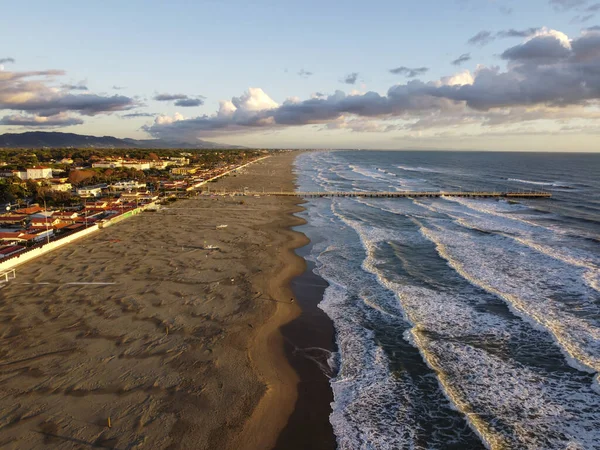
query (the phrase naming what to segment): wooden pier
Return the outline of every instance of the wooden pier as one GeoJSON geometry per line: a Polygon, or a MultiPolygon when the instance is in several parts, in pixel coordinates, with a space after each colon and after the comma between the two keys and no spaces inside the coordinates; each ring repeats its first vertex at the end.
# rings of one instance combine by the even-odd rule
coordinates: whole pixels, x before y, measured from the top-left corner
{"type": "Polygon", "coordinates": [[[210,194],[219,195],[242,196],[294,196],[308,198],[331,197],[351,197],[374,198],[411,198],[434,197],[453,197],[476,198],[549,198],[553,196],[550,192],[540,191],[511,191],[507,192],[487,191],[394,191],[390,192],[368,191],[316,191],[312,192],[294,191],[273,191],[269,192],[249,191],[211,191],[210,194]]]}

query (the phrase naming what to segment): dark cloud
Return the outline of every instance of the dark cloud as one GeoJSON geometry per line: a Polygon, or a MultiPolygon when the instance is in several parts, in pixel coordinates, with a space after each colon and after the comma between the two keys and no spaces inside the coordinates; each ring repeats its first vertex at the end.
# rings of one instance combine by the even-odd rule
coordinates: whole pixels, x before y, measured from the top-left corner
{"type": "MultiPolygon", "coordinates": [[[[326,125],[333,122],[346,122],[357,118],[390,119],[421,122],[420,126],[442,126],[451,124],[472,123],[493,125],[517,120],[566,119],[574,108],[579,111],[577,117],[591,118],[591,113],[583,113],[587,104],[597,105],[600,100],[600,32],[590,32],[571,40],[559,33],[548,30],[520,45],[508,49],[501,56],[511,62],[504,72],[498,67],[481,67],[473,74],[466,72],[434,82],[411,81],[390,87],[385,95],[373,92],[357,95],[348,95],[340,91],[326,97],[318,97],[276,105],[259,88],[231,102],[224,102],[220,111],[216,115],[191,118],[163,119],[145,129],[153,135],[160,137],[176,137],[193,140],[200,137],[221,135],[232,132],[247,132],[251,129],[309,125],[313,124],[326,125]],[[259,99],[264,107],[254,108],[259,99]]],[[[374,130],[373,125],[363,121],[361,128],[374,130]]],[[[332,127],[349,128],[345,124],[332,127]]]]}
{"type": "Polygon", "coordinates": [[[513,29],[503,30],[494,33],[490,31],[481,31],[474,36],[468,40],[468,44],[473,45],[483,46],[488,44],[499,38],[524,38],[532,36],[536,34],[542,28],[534,27],[520,30],[513,29]]]}
{"type": "Polygon", "coordinates": [[[506,15],[512,15],[513,11],[513,9],[509,7],[504,6],[500,6],[499,8],[500,12],[506,15]]]}
{"type": "Polygon", "coordinates": [[[596,12],[600,11],[600,3],[596,3],[592,5],[591,5],[585,9],[585,11],[590,12],[596,12]]]}
{"type": "Polygon", "coordinates": [[[0,125],[9,126],[20,126],[32,128],[33,127],[43,127],[47,128],[54,127],[62,127],[83,124],[83,120],[79,118],[71,117],[61,114],[58,115],[47,117],[24,115],[17,115],[5,116],[0,119],[0,125]]]}
{"type": "Polygon", "coordinates": [[[121,90],[125,88],[126,87],[114,85],[113,84],[112,89],[117,90],[121,90]]]}
{"type": "Polygon", "coordinates": [[[566,58],[571,54],[571,50],[565,47],[558,38],[551,36],[539,36],[528,41],[523,44],[510,48],[501,54],[502,59],[514,61],[523,61],[534,60],[546,62],[554,62],[566,58]]]}
{"type": "Polygon", "coordinates": [[[589,27],[584,30],[584,31],[589,32],[600,31],[600,26],[591,26],[593,27],[589,27]]]}
{"type": "Polygon", "coordinates": [[[11,63],[15,63],[15,59],[10,57],[6,57],[8,58],[0,58],[0,64],[11,63]]]}
{"type": "Polygon", "coordinates": [[[466,53],[459,56],[459,57],[451,62],[454,65],[461,65],[461,64],[470,60],[471,60],[471,58],[470,53],[466,53]]]}
{"type": "Polygon", "coordinates": [[[467,43],[471,45],[477,45],[482,46],[487,44],[491,42],[495,39],[491,32],[489,31],[481,31],[475,35],[468,40],[467,43]]]}
{"type": "Polygon", "coordinates": [[[180,99],[176,101],[175,101],[174,105],[176,106],[185,107],[195,107],[200,106],[204,104],[204,100],[197,98],[187,98],[183,99],[180,99]]]}
{"type": "Polygon", "coordinates": [[[426,73],[426,72],[430,69],[425,67],[415,68],[410,68],[403,66],[401,66],[394,69],[391,69],[390,72],[394,74],[399,74],[404,75],[409,78],[413,78],[426,73]]]}
{"type": "Polygon", "coordinates": [[[57,91],[52,85],[54,77],[64,75],[64,71],[56,70],[48,70],[44,71],[14,72],[0,72],[0,109],[26,112],[45,117],[55,116],[64,112],[73,111],[85,115],[93,115],[131,109],[136,106],[136,101],[129,97],[117,95],[111,96],[106,96],[94,94],[80,93],[75,94],[67,91],[57,91]]]}
{"type": "Polygon", "coordinates": [[[157,115],[154,113],[149,113],[137,112],[139,113],[134,113],[124,114],[119,117],[124,118],[128,119],[131,118],[150,117],[154,117],[157,115]]]}
{"type": "Polygon", "coordinates": [[[359,74],[357,72],[353,72],[355,73],[348,74],[343,80],[344,83],[349,84],[355,84],[358,78],[359,74]]]}
{"type": "Polygon", "coordinates": [[[174,105],[182,107],[196,107],[204,104],[203,97],[201,96],[196,96],[194,97],[183,94],[168,94],[158,94],[152,98],[157,101],[175,101],[174,105]]]}
{"type": "Polygon", "coordinates": [[[71,84],[65,84],[61,85],[61,88],[67,90],[76,90],[87,91],[88,89],[88,87],[83,84],[79,84],[75,85],[71,84]]]}
{"type": "Polygon", "coordinates": [[[297,74],[304,78],[307,78],[313,75],[313,72],[307,71],[305,69],[301,69],[297,74]]]}
{"type": "Polygon", "coordinates": [[[154,96],[154,100],[159,101],[166,101],[183,100],[189,98],[187,95],[183,94],[168,94],[164,93],[166,94],[158,94],[154,96]]]}

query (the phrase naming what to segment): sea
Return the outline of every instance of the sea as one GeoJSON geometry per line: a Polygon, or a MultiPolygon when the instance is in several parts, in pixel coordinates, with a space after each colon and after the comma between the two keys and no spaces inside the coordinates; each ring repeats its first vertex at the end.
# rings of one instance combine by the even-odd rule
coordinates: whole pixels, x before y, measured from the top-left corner
{"type": "Polygon", "coordinates": [[[456,152],[325,151],[304,153],[296,159],[297,191],[549,191],[552,199],[509,200],[457,198],[309,198],[301,215],[309,223],[299,229],[312,240],[308,259],[315,263],[315,272],[329,283],[319,307],[330,317],[335,327],[336,350],[329,359],[333,374],[330,382],[334,397],[330,419],[340,449],[600,449],[600,154],[456,152]]]}

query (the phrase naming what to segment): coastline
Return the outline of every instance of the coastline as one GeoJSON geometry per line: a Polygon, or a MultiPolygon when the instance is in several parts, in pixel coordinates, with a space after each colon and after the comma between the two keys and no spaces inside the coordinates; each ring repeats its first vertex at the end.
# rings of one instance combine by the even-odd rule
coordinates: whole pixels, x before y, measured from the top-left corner
{"type": "MultiPolygon", "coordinates": [[[[332,321],[318,306],[328,285],[327,281],[312,272],[315,266],[312,261],[306,261],[306,270],[291,281],[292,289],[302,312],[295,318],[281,327],[287,359],[299,376],[298,397],[294,410],[286,426],[279,435],[275,449],[288,450],[314,449],[319,450],[333,450],[337,448],[337,442],[329,419],[332,411],[331,404],[334,400],[329,378],[334,376],[329,359],[332,353],[336,351],[335,332],[332,321]]],[[[311,242],[306,246],[296,251],[303,258],[310,252],[311,242]]]]}
{"type": "MultiPolygon", "coordinates": [[[[304,221],[292,214],[301,210],[300,199],[272,197],[199,197],[175,203],[161,211],[137,216],[71,246],[61,248],[20,267],[18,278],[4,287],[0,307],[0,317],[4,325],[1,375],[8,394],[0,403],[2,444],[39,448],[68,443],[111,446],[149,445],[155,448],[268,448],[274,446],[296,404],[299,377],[287,360],[279,327],[301,314],[297,303],[292,303],[290,281],[305,270],[304,260],[293,251],[309,242],[303,234],[291,229],[304,221]],[[229,224],[226,229],[216,229],[219,224],[229,224]]],[[[237,188],[251,185],[293,188],[292,163],[297,154],[282,154],[245,167],[243,172],[219,179],[214,187],[237,188]]]]}

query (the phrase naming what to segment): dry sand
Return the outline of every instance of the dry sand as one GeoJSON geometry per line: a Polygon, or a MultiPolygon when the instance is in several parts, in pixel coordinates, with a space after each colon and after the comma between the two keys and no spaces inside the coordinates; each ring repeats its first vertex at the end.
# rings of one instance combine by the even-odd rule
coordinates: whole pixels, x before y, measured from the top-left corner
{"type": "MultiPolygon", "coordinates": [[[[285,359],[279,326],[298,316],[299,308],[291,299],[289,280],[304,270],[304,261],[292,251],[307,242],[304,236],[288,228],[303,222],[290,214],[301,209],[296,198],[260,197],[195,198],[178,202],[158,212],[139,215],[18,268],[16,278],[0,290],[0,445],[4,448],[81,448],[92,446],[115,448],[176,448],[205,449],[272,448],[294,407],[298,378],[285,359]],[[218,250],[206,250],[206,245],[218,246],[218,250]],[[216,230],[215,226],[227,223],[227,228],[216,230]]],[[[243,175],[231,176],[210,184],[211,188],[293,189],[292,154],[277,155],[247,167],[243,175]]]]}

